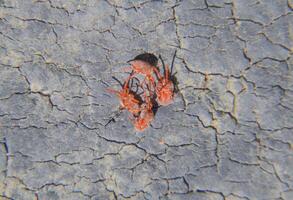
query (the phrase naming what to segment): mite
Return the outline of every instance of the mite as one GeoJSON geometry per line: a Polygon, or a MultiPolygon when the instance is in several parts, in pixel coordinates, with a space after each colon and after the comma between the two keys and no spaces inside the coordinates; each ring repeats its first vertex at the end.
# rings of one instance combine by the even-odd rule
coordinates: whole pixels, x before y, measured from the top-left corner
{"type": "Polygon", "coordinates": [[[164,75],[162,76],[160,73],[156,72],[156,74],[158,78],[158,83],[157,83],[155,88],[156,96],[158,104],[164,106],[168,105],[173,102],[174,97],[175,87],[174,83],[171,79],[171,73],[169,71],[169,67],[165,65],[160,55],[159,57],[162,62],[164,71],[164,75]]]}
{"type": "MultiPolygon", "coordinates": [[[[141,100],[140,99],[129,87],[129,83],[130,79],[135,75],[132,73],[131,73],[122,86],[122,89],[119,91],[110,88],[106,90],[111,93],[116,94],[119,99],[120,99],[121,109],[125,109],[127,110],[134,115],[137,115],[140,111],[141,100]]],[[[113,78],[119,82],[114,76],[113,78]]]]}
{"type": "Polygon", "coordinates": [[[137,56],[133,59],[129,61],[128,62],[132,65],[129,67],[125,68],[125,70],[129,70],[129,69],[134,71],[134,73],[143,75],[145,78],[142,82],[143,85],[147,80],[148,82],[148,83],[154,91],[155,85],[155,80],[153,76],[154,73],[159,73],[158,68],[157,70],[158,58],[154,55],[149,53],[145,53],[137,56]]]}
{"type": "Polygon", "coordinates": [[[147,94],[145,90],[143,88],[144,92],[144,101],[142,105],[141,106],[139,115],[133,119],[130,119],[132,122],[134,126],[135,130],[140,131],[146,130],[145,129],[149,126],[151,122],[154,118],[153,105],[151,99],[147,94]]]}

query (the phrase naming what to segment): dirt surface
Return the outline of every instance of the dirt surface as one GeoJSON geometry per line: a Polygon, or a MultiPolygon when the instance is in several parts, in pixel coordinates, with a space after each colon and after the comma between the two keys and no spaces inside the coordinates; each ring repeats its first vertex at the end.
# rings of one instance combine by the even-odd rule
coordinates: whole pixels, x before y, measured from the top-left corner
{"type": "Polygon", "coordinates": [[[292,73],[293,31],[293,0],[199,0],[165,1],[153,0],[135,1],[113,0],[0,0],[0,200],[75,200],[140,199],[241,200],[293,200],[293,77],[292,73]],[[135,132],[126,112],[119,113],[119,100],[104,90],[109,87],[120,88],[111,75],[123,80],[127,75],[122,69],[130,59],[143,52],[161,54],[166,64],[170,64],[177,49],[174,65],[179,89],[173,104],[159,109],[150,128],[143,132],[135,132]]]}

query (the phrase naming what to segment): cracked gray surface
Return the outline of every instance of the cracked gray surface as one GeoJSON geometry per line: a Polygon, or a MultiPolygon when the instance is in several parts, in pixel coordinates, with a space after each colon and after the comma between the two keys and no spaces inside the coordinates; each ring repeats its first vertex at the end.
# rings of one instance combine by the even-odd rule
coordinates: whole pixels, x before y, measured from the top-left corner
{"type": "Polygon", "coordinates": [[[291,200],[293,196],[293,78],[292,72],[293,32],[293,0],[204,0],[160,1],[78,0],[74,1],[56,0],[0,0],[0,199],[26,200],[39,199],[51,200],[146,199],[199,199],[224,200],[259,199],[291,200]],[[118,100],[104,91],[109,86],[119,87],[111,78],[112,74],[121,79],[126,76],[121,71],[127,60],[145,51],[161,55],[169,65],[176,48],[177,52],[174,66],[180,89],[173,104],[159,109],[151,127],[140,134],[134,131],[126,112],[118,113],[118,100]],[[116,120],[105,126],[112,119],[116,120]]]}

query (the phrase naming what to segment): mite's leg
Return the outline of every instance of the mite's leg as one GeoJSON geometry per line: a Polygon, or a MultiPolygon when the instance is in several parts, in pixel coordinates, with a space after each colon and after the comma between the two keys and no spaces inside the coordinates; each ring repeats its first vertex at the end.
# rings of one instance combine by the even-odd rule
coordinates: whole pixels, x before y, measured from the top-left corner
{"type": "Polygon", "coordinates": [[[107,88],[106,91],[110,93],[115,94],[119,96],[120,95],[120,91],[112,89],[113,88],[107,88]]]}

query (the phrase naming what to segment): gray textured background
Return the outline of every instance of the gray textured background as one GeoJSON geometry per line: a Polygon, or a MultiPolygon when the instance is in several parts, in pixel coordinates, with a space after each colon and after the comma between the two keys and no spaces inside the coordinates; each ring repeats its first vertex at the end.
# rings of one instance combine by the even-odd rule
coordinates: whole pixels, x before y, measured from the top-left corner
{"type": "Polygon", "coordinates": [[[105,0],[0,0],[0,199],[29,200],[61,200],[152,199],[233,200],[266,199],[293,200],[293,77],[292,73],[293,31],[293,0],[203,0],[161,1],[147,0],[143,1],[105,0]],[[111,78],[112,74],[121,79],[128,75],[120,71],[127,61],[138,54],[146,51],[162,55],[166,63],[170,64],[176,48],[177,52],[174,68],[177,73],[180,91],[171,105],[160,108],[150,128],[140,134],[134,131],[126,112],[117,115],[119,101],[104,91],[108,87],[120,88],[111,78]],[[105,127],[112,118],[116,120],[105,127]]]}

